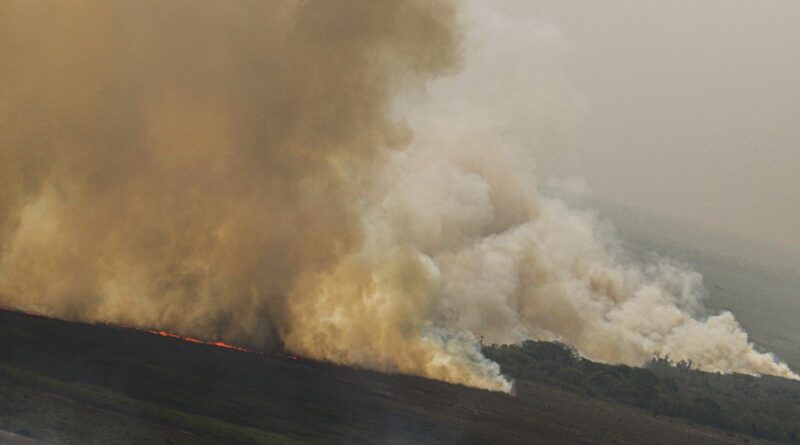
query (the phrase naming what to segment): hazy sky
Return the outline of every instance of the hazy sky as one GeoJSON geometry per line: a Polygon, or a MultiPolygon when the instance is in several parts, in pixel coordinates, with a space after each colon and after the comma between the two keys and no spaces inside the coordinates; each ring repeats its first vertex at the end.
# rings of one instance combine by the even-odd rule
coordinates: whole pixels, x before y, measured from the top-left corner
{"type": "MultiPolygon", "coordinates": [[[[504,39],[494,38],[494,45],[513,45],[522,28],[535,35],[549,34],[549,53],[531,45],[504,62],[505,69],[512,64],[542,70],[537,64],[555,64],[546,70],[556,71],[573,90],[567,94],[572,112],[570,150],[559,151],[558,161],[542,163],[540,175],[584,176],[593,191],[610,199],[724,229],[753,238],[800,248],[800,14],[800,1],[605,1],[599,2],[511,0],[491,3],[497,15],[518,27],[504,39]]],[[[534,84],[535,78],[526,87],[542,88],[534,84]]]]}
{"type": "Polygon", "coordinates": [[[642,10],[639,2],[571,11],[569,4],[499,3],[487,0],[457,0],[465,15],[435,1],[269,2],[86,0],[54,8],[42,2],[0,2],[0,305],[63,318],[153,328],[255,348],[278,347],[306,357],[503,391],[512,389],[499,367],[481,354],[477,335],[492,343],[517,343],[525,339],[562,340],[593,360],[638,365],[657,355],[695,361],[702,370],[796,376],[788,367],[754,348],[730,311],[701,317],[704,291],[700,274],[657,257],[641,265],[624,257],[609,231],[591,216],[536,193],[537,176],[583,174],[600,193],[622,201],[778,241],[792,237],[797,217],[793,143],[800,139],[791,119],[797,100],[788,37],[796,20],[790,11],[732,11],[725,1],[725,22],[716,24],[720,11],[642,10]],[[459,72],[463,28],[464,69],[459,72]]]}

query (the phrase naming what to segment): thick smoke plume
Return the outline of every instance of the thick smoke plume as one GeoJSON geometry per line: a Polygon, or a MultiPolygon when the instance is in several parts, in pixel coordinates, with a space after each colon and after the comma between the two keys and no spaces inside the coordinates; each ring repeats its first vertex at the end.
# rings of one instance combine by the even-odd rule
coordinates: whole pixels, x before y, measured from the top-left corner
{"type": "Polygon", "coordinates": [[[0,244],[2,251],[0,290],[6,303],[40,309],[64,317],[154,325],[261,346],[280,343],[279,332],[290,330],[285,302],[302,276],[326,270],[360,247],[363,235],[357,207],[360,176],[368,173],[385,150],[403,140],[405,130],[388,116],[391,96],[451,67],[457,58],[451,6],[424,1],[398,2],[354,1],[350,2],[169,0],[82,0],[74,2],[0,2],[0,148],[0,244]]]}
{"type": "MultiPolygon", "coordinates": [[[[118,322],[262,348],[281,347],[316,358],[499,390],[511,389],[497,365],[482,357],[475,336],[483,334],[490,343],[555,338],[598,360],[638,364],[657,354],[692,360],[705,369],[795,376],[769,354],[757,352],[730,312],[700,319],[702,287],[700,276],[663,260],[644,266],[626,261],[615,240],[591,214],[571,210],[559,200],[538,196],[525,155],[492,132],[463,144],[458,125],[438,125],[434,114],[419,113],[407,123],[395,98],[420,91],[428,80],[453,71],[459,62],[459,32],[452,3],[431,1],[253,2],[248,1],[119,1],[0,2],[0,304],[71,319],[118,322]]],[[[435,110],[448,115],[474,111],[456,108],[435,110]]]]}

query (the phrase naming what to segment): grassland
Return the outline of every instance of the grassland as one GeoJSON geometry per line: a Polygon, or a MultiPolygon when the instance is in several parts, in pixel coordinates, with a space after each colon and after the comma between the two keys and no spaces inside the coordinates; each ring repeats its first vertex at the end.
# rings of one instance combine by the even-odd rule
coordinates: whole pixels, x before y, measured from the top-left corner
{"type": "Polygon", "coordinates": [[[645,408],[619,403],[602,394],[591,395],[559,387],[557,382],[520,377],[514,395],[490,392],[408,376],[391,375],[316,362],[279,354],[254,354],[166,338],[131,329],[60,321],[0,310],[0,443],[24,444],[153,444],[414,443],[499,443],[596,444],[617,443],[686,444],[759,443],[757,439],[666,416],[655,417],[645,408]]]}

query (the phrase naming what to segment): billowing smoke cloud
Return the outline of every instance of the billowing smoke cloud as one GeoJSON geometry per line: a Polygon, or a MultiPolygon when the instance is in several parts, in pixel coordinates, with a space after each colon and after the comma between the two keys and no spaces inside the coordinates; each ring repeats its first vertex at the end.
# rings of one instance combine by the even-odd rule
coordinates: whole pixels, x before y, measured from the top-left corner
{"type": "MultiPolygon", "coordinates": [[[[511,389],[497,365],[482,357],[475,336],[483,334],[490,343],[556,338],[599,360],[639,364],[656,354],[691,359],[705,369],[794,376],[770,355],[757,352],[729,312],[703,319],[701,277],[665,260],[643,266],[627,260],[610,232],[590,214],[571,210],[559,200],[539,196],[530,170],[533,153],[496,123],[510,116],[531,116],[520,138],[558,146],[568,112],[546,94],[518,102],[510,115],[491,108],[478,112],[442,89],[427,106],[418,106],[419,91],[430,78],[451,72],[458,63],[459,33],[451,3],[427,1],[383,2],[221,2],[195,1],[87,1],[60,3],[3,2],[0,9],[0,304],[76,319],[109,321],[163,329],[257,347],[281,347],[313,357],[388,371],[415,374],[497,390],[511,389]]],[[[569,89],[555,81],[546,90],[569,89]]]]}
{"type": "Polygon", "coordinates": [[[457,38],[452,24],[453,10],[447,3],[353,1],[348,3],[292,1],[82,1],[72,2],[2,2],[0,13],[0,196],[1,290],[3,302],[65,317],[164,326],[183,332],[262,346],[279,343],[279,331],[287,329],[285,300],[301,274],[327,269],[359,247],[363,235],[357,210],[358,177],[388,148],[403,140],[405,130],[389,117],[389,99],[400,90],[418,87],[422,81],[451,67],[456,60],[457,38]]]}

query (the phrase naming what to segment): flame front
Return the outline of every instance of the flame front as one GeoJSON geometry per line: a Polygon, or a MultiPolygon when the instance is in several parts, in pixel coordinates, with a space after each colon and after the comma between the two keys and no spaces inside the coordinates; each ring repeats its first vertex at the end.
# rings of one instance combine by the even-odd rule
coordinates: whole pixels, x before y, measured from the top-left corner
{"type": "Polygon", "coordinates": [[[242,352],[263,354],[262,352],[248,349],[225,343],[221,341],[209,341],[191,337],[184,336],[165,330],[159,330],[145,329],[144,332],[164,337],[173,338],[192,343],[225,348],[242,352]]]}

